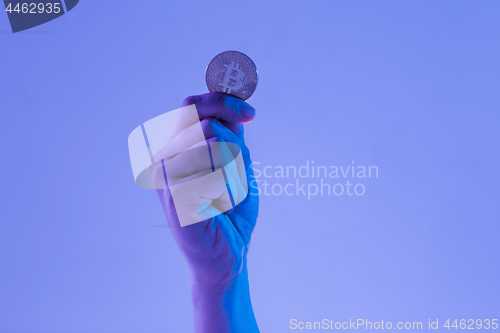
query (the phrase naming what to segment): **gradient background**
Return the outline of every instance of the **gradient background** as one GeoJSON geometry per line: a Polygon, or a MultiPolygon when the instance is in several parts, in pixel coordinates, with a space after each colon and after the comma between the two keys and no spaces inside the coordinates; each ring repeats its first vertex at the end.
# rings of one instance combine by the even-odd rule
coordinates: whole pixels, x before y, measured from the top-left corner
{"type": "Polygon", "coordinates": [[[261,82],[249,102],[257,108],[257,119],[246,127],[246,137],[254,160],[266,165],[303,165],[308,160],[325,165],[378,165],[380,177],[366,182],[366,194],[361,197],[261,197],[260,216],[248,256],[253,305],[262,332],[288,332],[290,318],[302,321],[365,319],[372,321],[419,321],[455,319],[500,318],[500,210],[499,206],[500,42],[500,1],[279,1],[273,2],[171,1],[123,2],[86,0],[63,17],[23,33],[11,34],[6,13],[0,15],[0,332],[192,332],[193,322],[188,271],[167,227],[150,227],[167,223],[155,193],[135,186],[128,156],[127,137],[136,126],[160,114],[179,107],[185,96],[207,92],[203,76],[208,63],[218,52],[233,49],[247,53],[257,64],[261,82]]]}

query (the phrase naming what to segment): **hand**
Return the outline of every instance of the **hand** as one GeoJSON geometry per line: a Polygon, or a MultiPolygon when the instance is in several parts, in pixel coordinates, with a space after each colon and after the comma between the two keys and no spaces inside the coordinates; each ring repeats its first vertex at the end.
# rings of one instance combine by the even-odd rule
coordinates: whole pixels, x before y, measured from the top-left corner
{"type": "MultiPolygon", "coordinates": [[[[256,189],[247,185],[254,179],[250,155],[243,136],[243,124],[252,121],[255,115],[255,109],[245,102],[235,97],[220,93],[210,93],[198,96],[192,96],[185,99],[182,106],[195,104],[203,130],[204,138],[195,137],[191,124],[174,127],[174,136],[168,139],[164,151],[157,153],[175,157],[165,160],[164,168],[170,171],[167,188],[157,191],[173,236],[188,264],[193,288],[193,299],[195,306],[195,318],[197,332],[258,332],[249,296],[246,257],[252,233],[256,223],[258,212],[258,197],[256,189]],[[223,167],[224,148],[218,149],[217,143],[224,147],[224,143],[235,144],[240,149],[242,160],[240,172],[248,183],[244,184],[248,192],[245,199],[235,207],[226,212],[199,222],[182,227],[179,221],[179,207],[175,206],[172,194],[175,190],[174,182],[179,183],[190,181],[195,184],[203,176],[207,176],[223,167]],[[212,166],[199,161],[206,161],[206,140],[210,143],[213,160],[212,166]]],[[[227,189],[203,177],[204,181],[198,185],[195,192],[201,194],[195,199],[196,205],[190,205],[196,212],[220,209],[229,205],[227,189]]],[[[240,186],[233,196],[234,200],[244,192],[240,186]]],[[[231,177],[226,173],[226,177],[231,183],[231,177]]]]}

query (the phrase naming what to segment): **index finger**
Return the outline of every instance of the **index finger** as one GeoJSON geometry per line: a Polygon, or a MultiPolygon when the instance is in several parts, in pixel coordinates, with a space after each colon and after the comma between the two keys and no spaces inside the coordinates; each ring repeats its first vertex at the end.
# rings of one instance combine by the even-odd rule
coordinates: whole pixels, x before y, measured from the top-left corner
{"type": "Polygon", "coordinates": [[[213,118],[232,123],[247,123],[253,120],[256,112],[254,108],[244,101],[236,97],[223,93],[208,93],[204,94],[187,97],[183,102],[181,106],[185,106],[195,104],[200,120],[207,118],[213,118]]]}

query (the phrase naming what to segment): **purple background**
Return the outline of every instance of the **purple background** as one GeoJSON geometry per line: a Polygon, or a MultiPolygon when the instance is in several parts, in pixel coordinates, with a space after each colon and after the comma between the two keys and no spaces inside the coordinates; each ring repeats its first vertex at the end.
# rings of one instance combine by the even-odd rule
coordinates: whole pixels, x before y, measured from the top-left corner
{"type": "Polygon", "coordinates": [[[359,197],[262,196],[260,214],[249,255],[249,270],[254,309],[262,332],[288,332],[290,318],[302,321],[365,319],[373,321],[419,321],[455,319],[500,318],[499,144],[500,104],[500,1],[377,1],[228,2],[156,1],[139,2],[83,1],[67,15],[24,33],[11,34],[6,13],[0,15],[0,177],[0,332],[191,332],[193,321],[187,268],[167,228],[150,226],[166,224],[156,193],[135,186],[128,156],[127,136],[138,124],[178,107],[185,96],[207,92],[204,80],[205,67],[216,53],[233,49],[249,54],[259,68],[260,80],[256,94],[248,101],[257,108],[257,119],[245,128],[253,159],[264,165],[303,165],[308,159],[318,165],[378,165],[380,178],[366,181],[366,195],[359,197]]]}

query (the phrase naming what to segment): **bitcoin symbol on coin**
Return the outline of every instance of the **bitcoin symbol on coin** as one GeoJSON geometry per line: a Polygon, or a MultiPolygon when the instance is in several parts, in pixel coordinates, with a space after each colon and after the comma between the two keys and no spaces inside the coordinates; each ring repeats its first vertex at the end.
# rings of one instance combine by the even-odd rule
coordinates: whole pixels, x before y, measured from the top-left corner
{"type": "Polygon", "coordinates": [[[258,73],[254,63],[249,57],[242,53],[237,51],[226,51],[213,58],[207,68],[205,77],[207,86],[210,92],[221,92],[233,95],[243,100],[247,100],[254,92],[256,88],[258,80],[258,73]]]}
{"type": "Polygon", "coordinates": [[[225,64],[224,67],[226,67],[226,72],[223,80],[219,85],[224,88],[224,92],[230,94],[232,90],[236,91],[240,89],[241,88],[243,84],[241,80],[244,76],[244,75],[243,71],[239,68],[239,64],[237,63],[231,62],[231,64],[225,64]],[[229,81],[230,79],[234,80],[235,84],[230,86],[229,81]]]}

